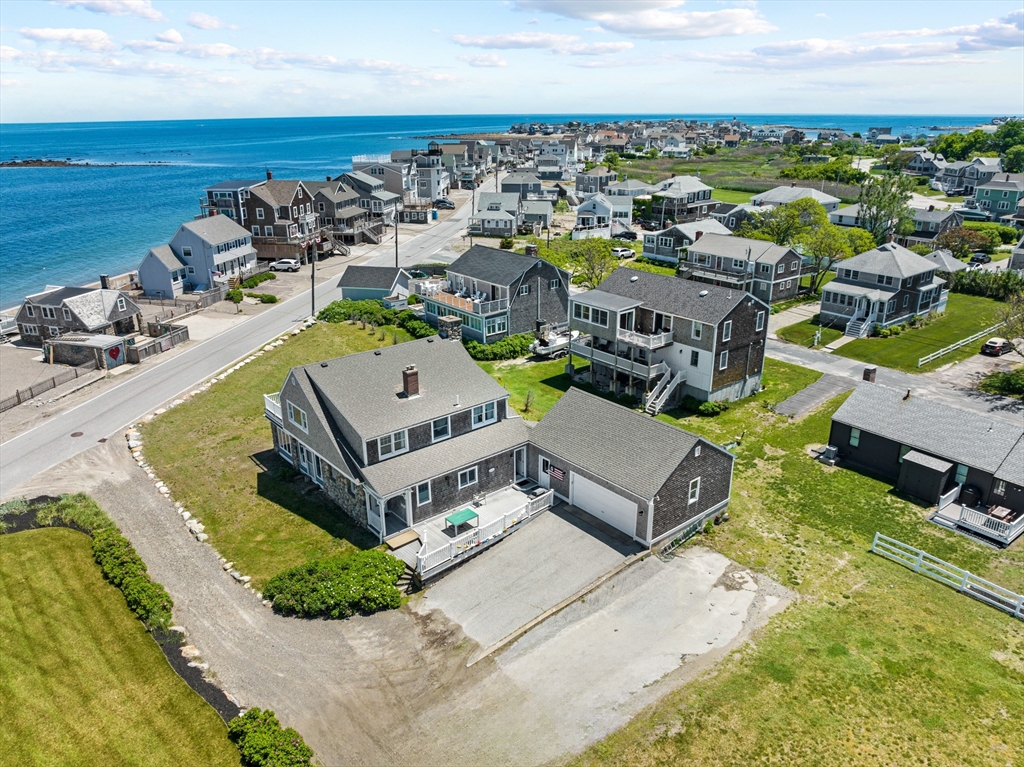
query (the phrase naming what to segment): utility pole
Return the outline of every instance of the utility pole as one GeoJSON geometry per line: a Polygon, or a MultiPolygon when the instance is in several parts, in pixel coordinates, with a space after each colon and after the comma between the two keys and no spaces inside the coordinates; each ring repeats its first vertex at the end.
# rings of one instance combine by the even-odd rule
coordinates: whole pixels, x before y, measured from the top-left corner
{"type": "Polygon", "coordinates": [[[396,204],[395,233],[395,265],[397,269],[399,266],[399,218],[397,208],[397,202],[396,204]]]}
{"type": "Polygon", "coordinates": [[[475,198],[476,181],[475,180],[475,172],[474,175],[474,179],[471,185],[472,187],[472,200],[470,216],[467,228],[470,240],[470,246],[473,247],[472,223],[471,222],[472,217],[475,216],[476,211],[475,198]]]}
{"type": "Polygon", "coordinates": [[[312,266],[311,271],[311,317],[316,317],[316,298],[315,294],[316,282],[316,265],[317,259],[315,238],[312,246],[313,250],[310,260],[312,266]]]}

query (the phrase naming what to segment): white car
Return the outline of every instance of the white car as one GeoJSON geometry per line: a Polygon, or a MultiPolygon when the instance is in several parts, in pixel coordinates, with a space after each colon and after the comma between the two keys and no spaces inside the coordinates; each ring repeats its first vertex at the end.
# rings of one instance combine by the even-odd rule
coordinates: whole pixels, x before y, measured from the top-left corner
{"type": "Polygon", "coordinates": [[[270,271],[284,271],[297,272],[300,267],[299,261],[295,259],[283,259],[272,262],[269,266],[270,271]]]}
{"type": "Polygon", "coordinates": [[[621,247],[617,247],[612,249],[612,255],[618,259],[631,258],[635,256],[635,251],[630,248],[621,247]]]}

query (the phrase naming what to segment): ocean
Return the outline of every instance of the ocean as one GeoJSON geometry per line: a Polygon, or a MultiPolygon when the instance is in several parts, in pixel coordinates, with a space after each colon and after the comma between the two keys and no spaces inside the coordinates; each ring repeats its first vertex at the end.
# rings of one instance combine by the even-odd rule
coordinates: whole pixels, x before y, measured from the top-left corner
{"type": "MultiPolygon", "coordinates": [[[[199,214],[199,200],[205,187],[225,179],[260,179],[270,168],[277,178],[317,179],[350,170],[352,155],[383,153],[427,144],[416,136],[457,133],[499,132],[518,122],[643,118],[658,119],[669,115],[500,115],[337,117],[0,125],[0,160],[39,158],[123,164],[109,167],[0,168],[0,308],[9,308],[48,285],[76,285],[96,281],[101,273],[114,275],[135,269],[149,248],[167,242],[179,224],[199,214]]],[[[992,116],[776,115],[693,115],[684,116],[702,120],[739,118],[750,124],[767,123],[865,132],[870,126],[891,126],[894,132],[926,133],[929,126],[965,126],[989,121],[992,116]]]]}

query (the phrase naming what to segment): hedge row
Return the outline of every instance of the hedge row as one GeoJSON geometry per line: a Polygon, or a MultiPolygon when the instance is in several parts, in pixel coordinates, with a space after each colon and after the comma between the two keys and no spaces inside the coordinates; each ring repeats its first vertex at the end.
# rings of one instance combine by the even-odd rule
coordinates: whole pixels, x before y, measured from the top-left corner
{"type": "Polygon", "coordinates": [[[275,294],[263,294],[251,292],[248,292],[244,294],[249,297],[258,299],[262,304],[270,304],[277,303],[279,299],[275,294]]]}
{"type": "Polygon", "coordinates": [[[309,617],[346,618],[357,612],[367,613],[396,608],[400,605],[401,595],[395,584],[405,569],[405,563],[391,555],[377,550],[369,550],[343,556],[334,556],[312,561],[285,571],[273,577],[263,591],[265,598],[272,600],[274,609],[281,614],[309,617]]]}
{"type": "Polygon", "coordinates": [[[252,276],[241,283],[241,287],[247,289],[252,289],[264,282],[267,281],[276,279],[277,275],[271,271],[252,276]]]}
{"type": "Polygon", "coordinates": [[[240,289],[232,289],[225,292],[225,300],[231,301],[236,304],[242,303],[243,295],[243,291],[240,289]]]}
{"type": "Polygon", "coordinates": [[[431,326],[418,318],[412,310],[407,309],[399,311],[386,308],[381,301],[371,299],[357,301],[345,300],[332,302],[317,315],[318,320],[333,323],[348,321],[364,321],[375,326],[394,325],[404,330],[416,339],[435,335],[437,331],[431,326]]]}
{"type": "Polygon", "coordinates": [[[535,339],[530,333],[509,336],[490,344],[483,344],[476,341],[470,340],[464,342],[465,347],[470,355],[474,360],[485,361],[510,360],[526,356],[529,352],[529,348],[535,339]]]}
{"type": "Polygon", "coordinates": [[[964,222],[963,228],[982,232],[986,234],[994,235],[999,241],[993,244],[1015,244],[1020,237],[1020,232],[1013,227],[1002,225],[995,222],[964,222]]]}
{"type": "Polygon", "coordinates": [[[131,611],[148,627],[165,629],[170,625],[173,602],[164,587],[149,578],[146,566],[129,541],[113,528],[104,528],[95,532],[92,545],[94,558],[106,578],[121,590],[131,611]]]}
{"type": "Polygon", "coordinates": [[[949,279],[950,288],[952,292],[993,298],[999,300],[1005,301],[1013,294],[1021,292],[1024,288],[1024,278],[1009,270],[994,272],[979,270],[954,272],[949,279]]]}
{"type": "Polygon", "coordinates": [[[243,764],[247,767],[303,767],[311,764],[313,752],[305,743],[300,734],[292,728],[282,728],[273,711],[251,708],[244,715],[234,718],[228,725],[228,736],[238,747],[243,764]]]}

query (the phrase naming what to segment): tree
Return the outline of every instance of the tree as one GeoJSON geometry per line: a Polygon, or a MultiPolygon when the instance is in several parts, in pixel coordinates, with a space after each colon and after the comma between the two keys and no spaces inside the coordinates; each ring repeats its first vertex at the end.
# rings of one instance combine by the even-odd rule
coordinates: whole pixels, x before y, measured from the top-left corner
{"type": "Polygon", "coordinates": [[[1011,147],[1006,151],[1004,164],[1004,170],[1010,173],[1019,173],[1024,171],[1024,144],[1020,144],[1011,147]]]}
{"type": "Polygon", "coordinates": [[[845,227],[844,231],[852,251],[854,255],[862,253],[872,249],[876,246],[876,242],[870,232],[858,227],[845,227]]]}
{"type": "Polygon", "coordinates": [[[865,229],[874,237],[876,245],[882,244],[909,224],[912,228],[912,215],[908,205],[914,183],[913,178],[896,173],[886,173],[869,179],[861,188],[859,199],[859,215],[865,229]]]}
{"type": "Polygon", "coordinates": [[[854,254],[847,235],[842,228],[830,223],[826,223],[811,230],[803,235],[800,241],[804,248],[804,253],[810,256],[815,269],[810,282],[811,291],[815,293],[819,291],[825,275],[835,263],[854,254]]]}
{"type": "Polygon", "coordinates": [[[1014,146],[1024,145],[1024,121],[1018,120],[1009,121],[1000,126],[992,135],[990,140],[991,148],[1002,153],[1007,153],[1014,146]]]}
{"type": "Polygon", "coordinates": [[[828,224],[828,214],[821,204],[810,198],[802,198],[793,202],[771,208],[762,212],[754,212],[737,230],[737,235],[771,241],[779,245],[790,245],[805,233],[828,224]]]}
{"type": "Polygon", "coordinates": [[[973,252],[991,247],[991,240],[985,233],[959,226],[947,230],[938,235],[935,239],[936,246],[942,249],[948,250],[957,258],[964,258],[973,252]]]}
{"type": "Polygon", "coordinates": [[[1024,290],[1018,290],[1011,293],[1005,300],[1005,304],[1000,313],[1000,318],[1005,324],[1002,329],[1002,335],[1008,339],[1018,353],[1024,356],[1024,290]]]}
{"type": "Polygon", "coordinates": [[[614,169],[618,167],[620,160],[619,154],[615,152],[608,152],[604,155],[603,162],[610,169],[614,169]]]}
{"type": "Polygon", "coordinates": [[[573,274],[578,275],[592,288],[597,287],[616,267],[617,261],[611,252],[611,246],[608,241],[590,238],[573,242],[569,250],[569,260],[573,274]]]}

